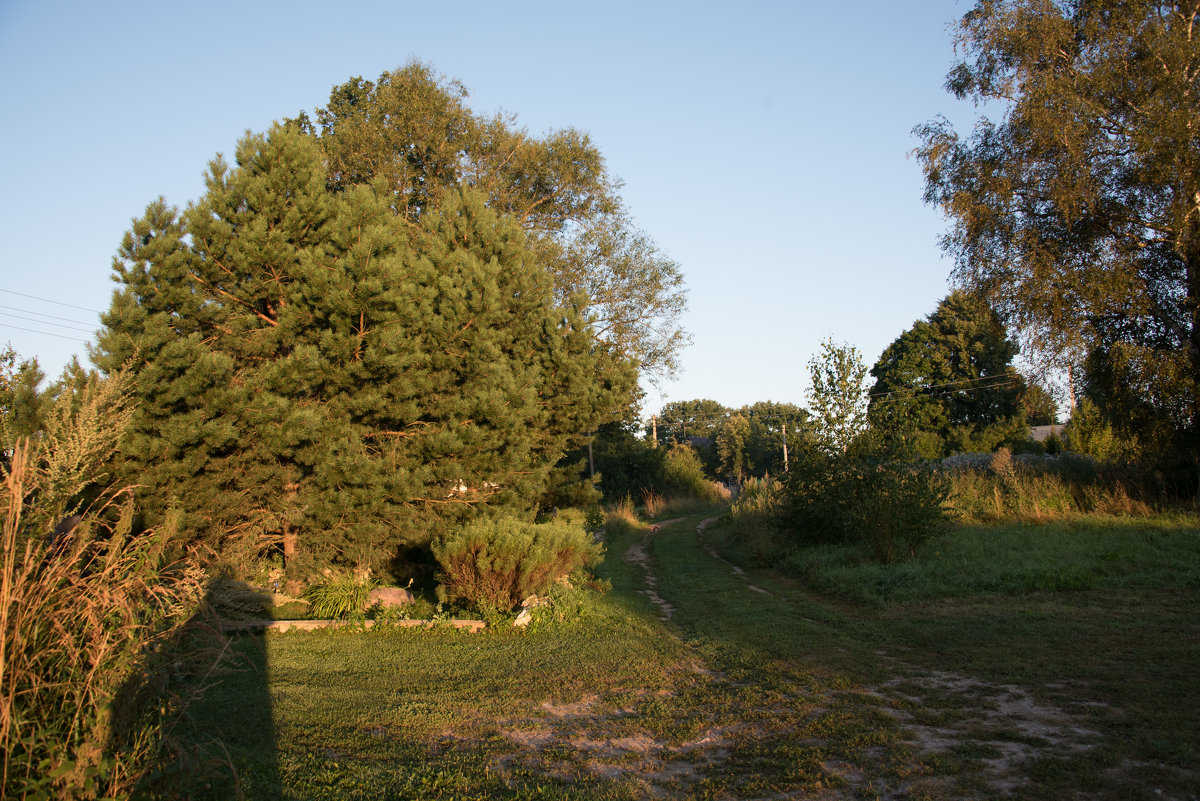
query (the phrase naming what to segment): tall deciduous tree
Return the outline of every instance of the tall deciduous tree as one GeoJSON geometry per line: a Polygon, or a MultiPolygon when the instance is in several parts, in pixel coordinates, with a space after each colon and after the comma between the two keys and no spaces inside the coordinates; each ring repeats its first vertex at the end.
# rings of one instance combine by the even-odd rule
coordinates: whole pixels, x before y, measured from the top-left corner
{"type": "Polygon", "coordinates": [[[306,560],[380,564],[401,544],[426,541],[446,525],[489,509],[531,511],[556,460],[633,392],[634,375],[628,362],[597,346],[586,320],[574,309],[553,303],[553,278],[539,266],[519,225],[487,208],[475,190],[444,190],[435,207],[412,225],[394,211],[394,193],[380,182],[330,193],[323,157],[315,140],[290,127],[242,140],[233,169],[218,158],[210,166],[205,197],[182,212],[154,202],[126,236],[114,267],[120,288],[104,321],[95,361],[106,371],[133,359],[140,403],[131,428],[131,468],[147,486],[150,513],[182,501],[194,528],[225,544],[242,543],[252,552],[278,545],[291,565],[303,571],[306,560]]]}
{"type": "Polygon", "coordinates": [[[717,434],[716,441],[720,472],[723,477],[733,477],[739,484],[748,471],[747,444],[751,429],[750,422],[747,417],[736,413],[727,418],[717,434]]]}
{"type": "MultiPolygon", "coordinates": [[[[917,321],[887,347],[870,373],[876,380],[871,390],[870,408],[874,422],[901,435],[933,434],[944,444],[952,427],[965,427],[973,432],[1022,415],[1021,400],[1026,390],[1025,380],[1011,364],[1019,349],[1009,337],[998,315],[982,298],[958,290],[941,301],[936,310],[925,319],[917,321]]],[[[923,451],[929,457],[943,454],[923,451]]]]}
{"type": "Polygon", "coordinates": [[[585,313],[593,318],[593,334],[626,356],[638,360],[642,374],[654,381],[675,373],[679,351],[690,340],[680,323],[687,297],[679,267],[633,224],[618,195],[619,185],[607,172],[602,155],[586,134],[567,127],[536,138],[517,126],[514,116],[480,116],[467,107],[467,91],[459,82],[445,79],[428,66],[415,61],[400,69],[384,73],[374,82],[357,77],[333,89],[328,105],[296,120],[302,128],[317,135],[325,153],[330,185],[337,190],[378,181],[390,191],[398,214],[413,222],[436,207],[445,188],[467,184],[486,195],[490,208],[518,219],[542,261],[551,267],[560,305],[581,292],[587,297],[585,313]]]}
{"type": "Polygon", "coordinates": [[[786,468],[784,459],[785,447],[790,459],[795,458],[812,445],[812,433],[808,412],[793,403],[769,401],[760,401],[741,408],[738,413],[750,421],[745,450],[748,472],[755,476],[780,475],[786,468]]]}
{"type": "Polygon", "coordinates": [[[1156,410],[1178,429],[1190,428],[1193,452],[1200,438],[1200,3],[1090,0],[982,0],[960,20],[956,45],[964,56],[948,76],[947,86],[956,96],[1002,107],[1002,121],[983,121],[970,136],[962,137],[943,119],[920,128],[928,201],[942,207],[954,222],[944,247],[956,257],[956,279],[984,293],[1034,347],[1057,352],[1089,352],[1110,367],[1125,367],[1112,386],[1117,389],[1174,372],[1174,402],[1156,410]],[[1108,358],[1118,348],[1124,356],[1108,358]]]}

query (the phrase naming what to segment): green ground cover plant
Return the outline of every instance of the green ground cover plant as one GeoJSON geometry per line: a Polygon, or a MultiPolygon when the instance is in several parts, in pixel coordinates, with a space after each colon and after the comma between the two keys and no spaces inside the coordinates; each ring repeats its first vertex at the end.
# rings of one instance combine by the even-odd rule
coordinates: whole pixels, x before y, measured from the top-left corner
{"type": "Polygon", "coordinates": [[[782,567],[824,593],[872,603],[907,600],[970,596],[982,593],[1016,595],[1039,592],[1141,588],[1200,588],[1200,527],[1194,517],[1179,515],[1145,519],[1093,517],[1039,524],[958,525],[926,545],[919,558],[886,567],[862,557],[861,551],[845,546],[819,546],[791,552],[782,567]]]}

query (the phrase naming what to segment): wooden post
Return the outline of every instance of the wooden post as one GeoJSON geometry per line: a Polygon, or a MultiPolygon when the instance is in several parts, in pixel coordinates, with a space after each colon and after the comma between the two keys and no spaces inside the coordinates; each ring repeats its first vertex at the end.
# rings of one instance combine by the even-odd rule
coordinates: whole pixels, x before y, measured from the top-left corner
{"type": "Polygon", "coordinates": [[[787,427],[786,423],[782,426],[783,434],[783,450],[784,472],[789,472],[788,462],[787,435],[787,427]]]}

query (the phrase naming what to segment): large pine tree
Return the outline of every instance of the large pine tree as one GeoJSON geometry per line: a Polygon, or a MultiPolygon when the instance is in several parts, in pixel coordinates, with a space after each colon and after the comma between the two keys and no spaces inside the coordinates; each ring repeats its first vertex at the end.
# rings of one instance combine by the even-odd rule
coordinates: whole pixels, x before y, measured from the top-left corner
{"type": "Polygon", "coordinates": [[[174,503],[186,509],[189,530],[224,548],[243,547],[246,557],[278,548],[294,573],[334,560],[360,565],[385,563],[400,545],[424,542],[444,527],[489,509],[525,514],[533,508],[555,460],[626,402],[635,382],[634,366],[598,346],[585,319],[554,302],[552,277],[534,259],[520,225],[488,209],[482,196],[469,189],[446,189],[436,210],[414,224],[397,214],[389,188],[362,184],[331,192],[318,143],[291,127],[276,127],[266,136],[248,136],[238,147],[235,168],[218,159],[211,164],[204,197],[181,212],[155,201],[125,238],[114,267],[120,288],[105,319],[95,361],[107,371],[130,361],[136,370],[139,407],[129,442],[130,474],[146,485],[145,502],[152,517],[174,503]]]}

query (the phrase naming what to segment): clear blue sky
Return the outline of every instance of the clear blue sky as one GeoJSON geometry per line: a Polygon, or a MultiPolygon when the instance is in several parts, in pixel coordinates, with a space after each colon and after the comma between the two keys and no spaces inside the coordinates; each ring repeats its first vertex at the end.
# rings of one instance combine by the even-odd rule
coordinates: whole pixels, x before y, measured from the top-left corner
{"type": "Polygon", "coordinates": [[[585,130],[600,147],[635,219],[684,270],[691,298],[685,326],[695,335],[679,379],[647,397],[647,414],[666,401],[706,397],[734,406],[761,400],[804,402],[808,361],[826,336],[854,344],[872,364],[887,344],[947,294],[950,265],[936,245],[945,224],[937,210],[923,206],[921,169],[907,154],[916,144],[911,128],[941,113],[967,127],[974,113],[942,89],[954,53],[948,26],[972,5],[954,0],[844,3],[788,2],[455,2],[87,2],[0,0],[0,151],[5,187],[0,199],[0,336],[53,375],[88,341],[111,297],[111,258],[128,223],[159,195],[180,207],[201,194],[203,168],[216,152],[231,153],[240,135],[325,103],[331,87],[357,75],[371,79],[416,57],[467,86],[475,111],[507,110],[533,133],[568,126],[585,130]]]}

